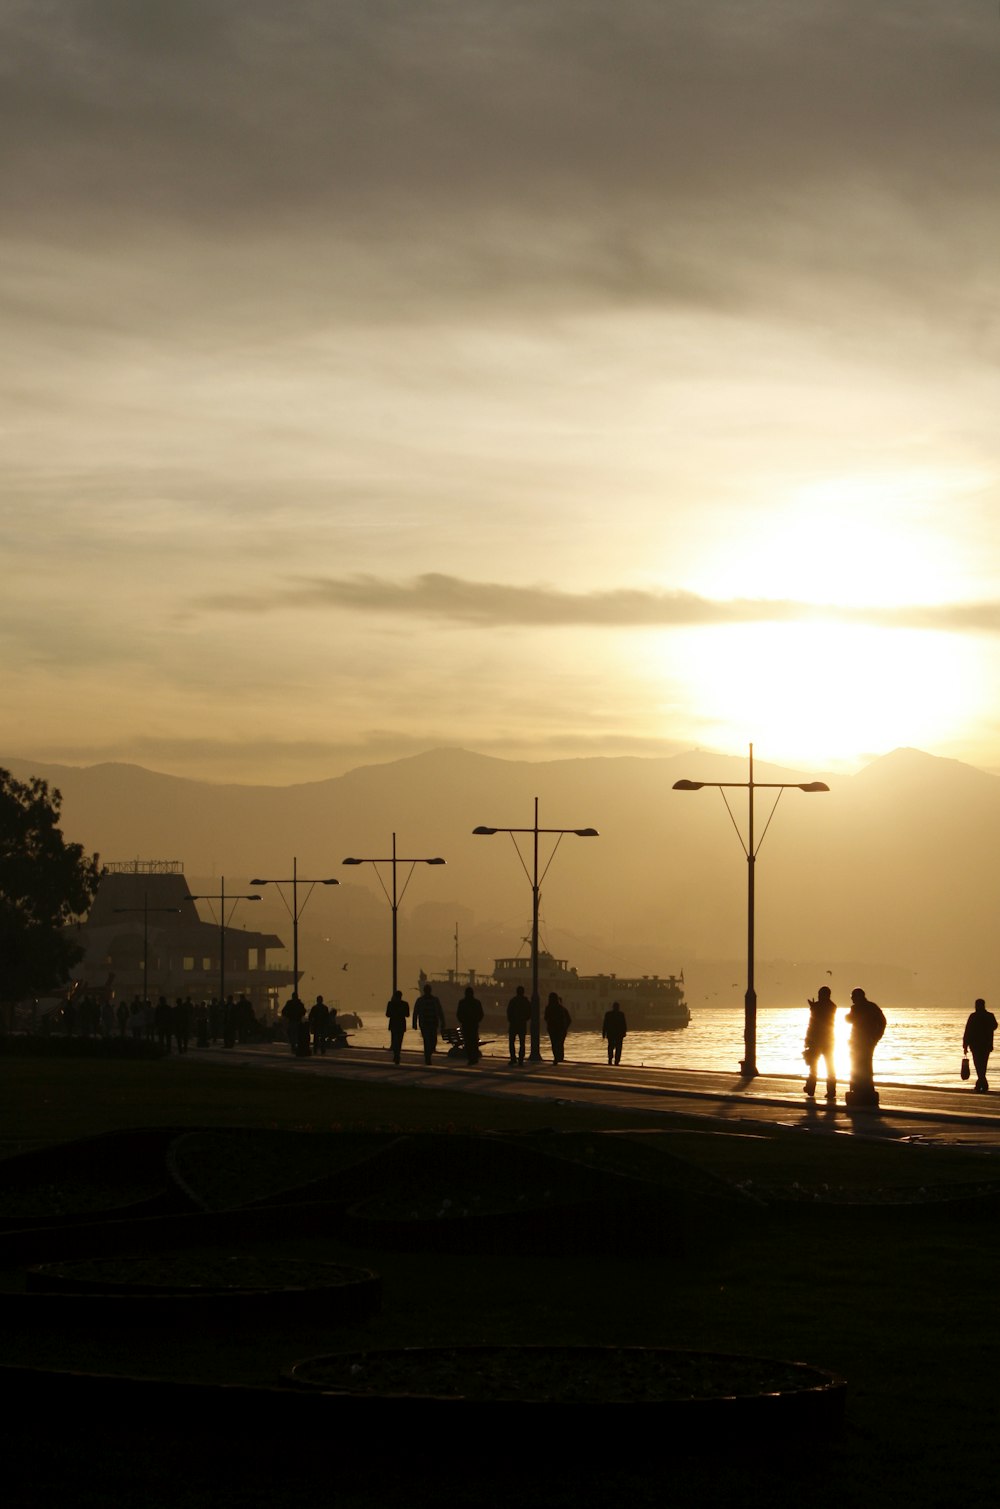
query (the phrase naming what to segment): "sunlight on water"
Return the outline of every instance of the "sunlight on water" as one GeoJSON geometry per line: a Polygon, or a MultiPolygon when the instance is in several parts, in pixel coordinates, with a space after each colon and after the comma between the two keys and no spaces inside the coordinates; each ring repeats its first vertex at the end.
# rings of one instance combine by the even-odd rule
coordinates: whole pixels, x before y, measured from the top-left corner
{"type": "MultiPolygon", "coordinates": [[[[961,1039],[969,1008],[895,1008],[882,1002],[889,1023],[874,1058],[877,1081],[931,1085],[960,1088],[961,1039]]],[[[632,1032],[627,1037],[622,1062],[633,1068],[643,1065],[737,1073],[743,1053],[743,1008],[718,1007],[697,1011],[687,1029],[674,1032],[632,1032]]],[[[757,1056],[759,1072],[805,1077],[802,1049],[809,1010],[802,1008],[758,1008],[757,1056]]],[[[567,1042],[567,1062],[606,1063],[606,1048],[597,1032],[571,1032],[567,1042]]],[[[850,1002],[838,1004],[835,1051],[838,1080],[846,1087],[849,1080],[849,1026],[844,1019],[850,1002]]],[[[352,1038],[359,1046],[384,1048],[388,1041],[385,1027],[364,1027],[352,1038]]],[[[484,1036],[484,1058],[507,1059],[506,1038],[484,1036]]],[[[408,1031],[404,1048],[414,1055],[419,1047],[419,1036],[408,1031]]],[[[548,1044],[543,1035],[542,1054],[548,1059],[548,1044]]]]}
{"type": "MultiPolygon", "coordinates": [[[[962,1033],[968,1012],[937,1008],[888,1010],[886,1033],[874,1055],[877,1081],[959,1087],[962,1033]]],[[[674,1033],[635,1033],[627,1036],[624,1057],[629,1063],[702,1070],[737,1071],[744,1054],[742,1009],[718,1008],[697,1013],[688,1028],[674,1033]]],[[[809,1010],[803,1009],[759,1009],[757,1021],[757,1057],[760,1073],[806,1076],[802,1051],[809,1010]]],[[[845,1019],[847,1007],[841,1005],[836,1018],[835,1056],[838,1081],[846,1085],[850,1076],[849,1040],[850,1028],[845,1019]]],[[[580,1033],[568,1039],[568,1056],[606,1064],[606,1050],[597,1033],[580,1033]]]]}

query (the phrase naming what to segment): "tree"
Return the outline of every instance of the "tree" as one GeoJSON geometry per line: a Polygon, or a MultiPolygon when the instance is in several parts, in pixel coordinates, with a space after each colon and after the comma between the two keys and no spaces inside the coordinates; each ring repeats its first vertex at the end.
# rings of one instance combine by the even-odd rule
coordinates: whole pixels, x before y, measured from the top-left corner
{"type": "Polygon", "coordinates": [[[83,951],[67,934],[67,924],[87,911],[99,879],[98,856],[86,856],[81,845],[66,842],[58,825],[62,796],[37,777],[22,783],[0,767],[0,1001],[11,1003],[49,991],[66,981],[72,967],[83,951]]]}

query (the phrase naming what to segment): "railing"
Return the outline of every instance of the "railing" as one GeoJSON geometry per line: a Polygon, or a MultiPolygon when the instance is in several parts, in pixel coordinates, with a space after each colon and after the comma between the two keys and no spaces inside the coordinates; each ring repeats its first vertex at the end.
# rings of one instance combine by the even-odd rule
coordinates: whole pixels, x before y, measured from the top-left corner
{"type": "Polygon", "coordinates": [[[136,859],[127,861],[107,861],[102,867],[103,873],[112,874],[154,875],[159,874],[183,874],[183,862],[179,860],[145,860],[136,859]]]}

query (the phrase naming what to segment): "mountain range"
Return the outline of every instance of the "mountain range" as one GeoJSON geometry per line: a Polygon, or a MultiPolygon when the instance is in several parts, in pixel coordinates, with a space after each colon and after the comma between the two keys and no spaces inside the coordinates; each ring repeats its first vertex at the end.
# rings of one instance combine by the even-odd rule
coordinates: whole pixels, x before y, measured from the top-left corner
{"type": "MultiPolygon", "coordinates": [[[[454,966],[457,940],[459,968],[489,969],[494,956],[521,951],[532,913],[529,877],[507,835],[473,836],[476,825],[531,829],[537,796],[540,828],[598,828],[598,839],[563,838],[542,883],[542,943],[585,973],[685,973],[690,1004],[742,1001],[747,929],[746,790],[717,791],[675,792],[675,780],[746,782],[747,760],[700,751],[662,758],[585,758],[544,762],[509,761],[442,747],[392,763],[364,766],[329,780],[285,787],[215,784],[163,775],[127,763],[76,767],[13,759],[2,762],[20,780],[36,774],[61,791],[63,832],[106,861],[181,860],[193,891],[244,891],[251,877],[290,877],[294,859],[303,878],[337,876],[340,888],[317,890],[303,910],[300,937],[306,989],[356,982],[357,999],[380,996],[386,976],[390,912],[373,865],[343,868],[344,857],[386,858],[395,832],[400,859],[443,856],[447,867],[416,865],[400,905],[401,980],[454,966]]],[[[756,794],[756,947],[761,1005],[798,1002],[829,977],[844,996],[856,982],[916,1002],[989,997],[997,956],[993,871],[1000,844],[1000,777],[956,761],[900,748],[850,776],[826,776],[829,793],[782,792],[771,826],[766,825],[776,792],[756,794]]],[[[290,938],[288,919],[276,887],[265,887],[260,904],[237,911],[235,925],[272,928],[290,938]]],[[[755,781],[809,781],[817,775],[757,763],[755,781]]],[[[544,871],[556,838],[543,833],[539,848],[544,871]]],[[[531,832],[518,836],[525,866],[531,871],[531,832]]],[[[411,866],[398,868],[400,892],[411,866]]]]}

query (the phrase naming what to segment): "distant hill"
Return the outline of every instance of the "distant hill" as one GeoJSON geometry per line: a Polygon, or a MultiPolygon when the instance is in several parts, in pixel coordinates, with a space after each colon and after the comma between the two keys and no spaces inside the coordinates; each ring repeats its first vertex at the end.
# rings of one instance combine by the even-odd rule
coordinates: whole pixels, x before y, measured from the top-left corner
{"type": "MultiPolygon", "coordinates": [[[[541,828],[596,826],[599,839],[564,838],[542,886],[543,933],[549,948],[585,972],[668,973],[684,968],[692,982],[702,964],[742,957],[745,946],[747,864],[719,791],[674,792],[676,779],[745,781],[746,760],[700,752],[661,758],[586,758],[533,763],[497,759],[445,747],[395,762],[362,767],[330,780],[280,788],[214,784],[161,775],[126,763],[77,768],[20,760],[1,761],[19,778],[37,774],[62,790],[65,834],[108,860],[179,859],[190,877],[227,877],[227,888],[255,876],[290,876],[293,855],[303,876],[337,875],[342,885],[311,900],[307,935],[334,953],[380,957],[387,948],[388,908],[371,866],[344,869],[344,856],[387,856],[395,830],[400,856],[444,856],[448,868],[416,868],[400,910],[407,969],[453,965],[457,922],[461,968],[487,968],[495,954],[518,951],[530,920],[530,886],[507,836],[473,837],[476,824],[530,828],[538,795],[541,828]]],[[[756,864],[758,960],[851,960],[904,972],[916,998],[948,1000],[991,994],[997,963],[993,869],[1000,842],[1000,778],[961,763],[903,749],[877,759],[854,777],[828,776],[829,794],[784,792],[756,864]]],[[[815,772],[788,771],[757,762],[754,775],[760,780],[814,780],[815,772]]],[[[275,892],[266,891],[267,925],[289,935],[275,892]]],[[[775,793],[760,792],[756,804],[758,837],[764,830],[775,793]]],[[[727,792],[735,820],[745,826],[746,794],[727,792]]],[[[542,837],[543,866],[553,841],[542,837]]],[[[257,907],[253,926],[265,925],[262,907],[257,907]]],[[[530,836],[521,843],[530,868],[530,836]]]]}

